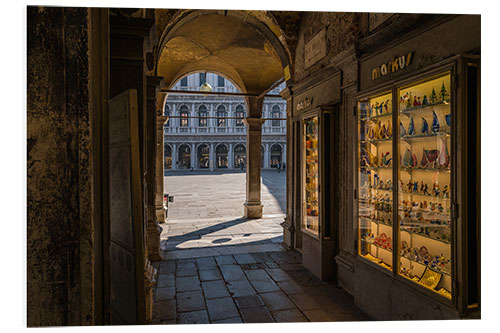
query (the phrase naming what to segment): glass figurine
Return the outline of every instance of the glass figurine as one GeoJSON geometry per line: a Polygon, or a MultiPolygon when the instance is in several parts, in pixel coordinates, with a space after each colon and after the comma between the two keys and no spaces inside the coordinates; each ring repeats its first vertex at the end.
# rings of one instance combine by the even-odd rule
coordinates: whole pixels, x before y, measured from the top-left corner
{"type": "Polygon", "coordinates": [[[433,116],[432,129],[433,133],[437,133],[439,130],[439,122],[437,114],[433,110],[433,116]]]}
{"type": "Polygon", "coordinates": [[[382,166],[386,167],[390,166],[390,164],[392,160],[392,158],[389,158],[389,154],[391,153],[387,152],[386,153],[382,153],[382,166]]]}
{"type": "Polygon", "coordinates": [[[437,99],[437,97],[436,93],[434,89],[434,88],[433,86],[432,92],[430,96],[430,104],[432,104],[436,103],[437,99]]]}
{"type": "Polygon", "coordinates": [[[428,100],[426,95],[423,96],[422,105],[424,106],[429,104],[428,100]]]}
{"type": "Polygon", "coordinates": [[[402,123],[400,121],[400,136],[403,137],[406,135],[406,131],[402,123]]]}
{"type": "Polygon", "coordinates": [[[386,133],[386,137],[389,139],[393,138],[392,137],[392,126],[390,121],[389,120],[386,133]]]}
{"type": "Polygon", "coordinates": [[[447,114],[446,116],[445,114],[445,119],[446,123],[450,128],[451,126],[451,114],[447,114]]]}
{"type": "Polygon", "coordinates": [[[440,92],[441,101],[444,102],[445,102],[446,98],[448,95],[447,91],[445,87],[444,83],[443,81],[442,86],[440,92]]]}
{"type": "Polygon", "coordinates": [[[429,130],[428,128],[428,124],[425,118],[422,117],[421,130],[421,134],[426,135],[428,134],[429,130]]]}
{"type": "Polygon", "coordinates": [[[413,135],[415,134],[415,129],[413,117],[411,117],[410,120],[408,131],[408,135],[412,136],[413,135]]]}

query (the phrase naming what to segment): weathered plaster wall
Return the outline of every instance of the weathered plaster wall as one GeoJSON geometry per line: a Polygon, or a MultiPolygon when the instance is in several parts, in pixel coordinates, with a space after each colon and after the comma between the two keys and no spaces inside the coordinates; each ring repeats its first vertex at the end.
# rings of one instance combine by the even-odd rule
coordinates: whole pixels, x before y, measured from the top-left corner
{"type": "Polygon", "coordinates": [[[90,150],[88,56],[88,10],[84,8],[57,8],[27,7],[27,16],[27,211],[27,326],[84,325],[92,322],[92,217],[90,150]]]}

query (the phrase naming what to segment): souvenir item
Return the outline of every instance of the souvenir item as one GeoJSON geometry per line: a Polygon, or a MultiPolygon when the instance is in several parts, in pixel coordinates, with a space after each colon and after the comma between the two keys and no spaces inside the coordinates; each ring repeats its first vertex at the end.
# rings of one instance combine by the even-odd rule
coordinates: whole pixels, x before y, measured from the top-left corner
{"type": "Polygon", "coordinates": [[[369,125],[367,125],[367,132],[366,137],[371,140],[373,140],[375,135],[373,126],[369,125]]]}
{"type": "Polygon", "coordinates": [[[418,99],[416,96],[414,99],[413,106],[416,107],[418,106],[418,99]]]}
{"type": "Polygon", "coordinates": [[[434,184],[433,187],[433,192],[434,196],[438,197],[440,192],[439,187],[439,185],[438,184],[434,184]]]}
{"type": "Polygon", "coordinates": [[[424,106],[429,104],[428,99],[427,101],[427,96],[425,95],[423,96],[422,105],[424,106]]]}
{"type": "Polygon", "coordinates": [[[443,198],[449,198],[449,190],[448,185],[445,185],[442,191],[442,194],[443,198]]]}
{"type": "Polygon", "coordinates": [[[415,130],[413,116],[412,118],[411,116],[409,125],[408,130],[408,135],[412,136],[413,135],[415,134],[415,130]]]}
{"type": "Polygon", "coordinates": [[[389,99],[384,103],[384,107],[385,113],[389,113],[389,111],[388,106],[390,101],[389,99]]]}
{"type": "Polygon", "coordinates": [[[412,98],[411,91],[409,94],[409,97],[406,102],[406,108],[411,108],[412,104],[411,100],[412,98]]]}
{"type": "Polygon", "coordinates": [[[442,86],[440,92],[441,101],[443,102],[447,99],[446,98],[448,95],[447,91],[445,87],[444,83],[443,81],[442,86]]]}
{"type": "Polygon", "coordinates": [[[449,156],[446,140],[442,139],[440,141],[440,153],[437,160],[438,160],[438,167],[441,168],[449,168],[449,156]]]}
{"type": "Polygon", "coordinates": [[[428,124],[426,120],[422,116],[421,130],[421,134],[426,135],[428,134],[428,124]]]}
{"type": "Polygon", "coordinates": [[[423,194],[428,195],[430,195],[428,191],[428,186],[429,185],[425,184],[423,194]]]}
{"type": "Polygon", "coordinates": [[[374,132],[375,130],[374,138],[377,139],[381,139],[380,135],[381,125],[380,121],[377,121],[376,126],[375,124],[375,128],[374,132]]]}
{"type": "Polygon", "coordinates": [[[383,124],[380,130],[379,135],[380,139],[385,139],[386,137],[386,128],[385,124],[383,124]]]}
{"type": "Polygon", "coordinates": [[[389,120],[386,133],[386,137],[389,139],[392,138],[392,126],[390,122],[389,120]]]}
{"type": "Polygon", "coordinates": [[[436,149],[429,150],[423,149],[423,155],[422,160],[421,167],[426,168],[428,167],[431,168],[435,167],[435,163],[439,153],[440,152],[436,149]],[[434,163],[432,165],[431,167],[431,163],[434,163]]]}
{"type": "Polygon", "coordinates": [[[406,131],[402,123],[400,121],[400,136],[403,137],[406,135],[406,131]]]}
{"type": "Polygon", "coordinates": [[[392,160],[392,158],[389,158],[389,154],[391,153],[388,152],[384,153],[386,154],[382,153],[382,166],[387,167],[388,165],[389,167],[392,160]]]}
{"type": "Polygon", "coordinates": [[[405,94],[400,97],[400,104],[405,104],[406,106],[406,108],[408,108],[408,104],[411,103],[411,96],[407,91],[405,94]]]}
{"type": "Polygon", "coordinates": [[[412,192],[414,193],[418,193],[418,182],[415,181],[413,185],[413,188],[412,192]]]}
{"type": "Polygon", "coordinates": [[[451,114],[447,114],[446,116],[445,114],[445,119],[446,123],[450,128],[451,126],[451,114]]]}
{"type": "Polygon", "coordinates": [[[437,96],[435,91],[433,87],[432,92],[430,96],[430,104],[432,104],[436,103],[437,99],[437,96]]]}
{"type": "Polygon", "coordinates": [[[435,112],[434,110],[433,112],[433,116],[432,129],[433,133],[437,133],[439,130],[439,121],[436,113],[435,112]]]}
{"type": "Polygon", "coordinates": [[[403,165],[406,167],[411,167],[412,163],[411,158],[412,160],[412,155],[411,151],[407,148],[407,149],[403,157],[403,165]]]}
{"type": "Polygon", "coordinates": [[[410,193],[412,193],[413,185],[413,184],[410,179],[407,185],[408,191],[410,193]]]}

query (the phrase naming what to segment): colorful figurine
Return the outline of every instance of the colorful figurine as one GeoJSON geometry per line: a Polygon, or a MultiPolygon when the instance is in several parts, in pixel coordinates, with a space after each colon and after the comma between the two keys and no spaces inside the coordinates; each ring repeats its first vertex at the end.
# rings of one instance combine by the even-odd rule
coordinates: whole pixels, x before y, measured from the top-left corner
{"type": "Polygon", "coordinates": [[[430,104],[432,104],[436,103],[437,99],[437,97],[436,93],[434,89],[434,86],[431,94],[430,97],[430,104]]]}
{"type": "Polygon", "coordinates": [[[433,187],[433,192],[434,196],[438,197],[440,193],[439,186],[438,184],[434,184],[433,187]]]}
{"type": "Polygon", "coordinates": [[[440,141],[440,153],[437,159],[439,168],[449,168],[450,161],[449,160],[449,156],[446,140],[442,139],[440,141]]]}
{"type": "Polygon", "coordinates": [[[428,191],[428,186],[429,185],[425,184],[423,194],[426,195],[430,195],[430,193],[428,191]]]}
{"type": "Polygon", "coordinates": [[[418,183],[416,180],[413,185],[413,189],[412,192],[414,193],[418,193],[418,183]]]}
{"type": "Polygon", "coordinates": [[[408,193],[412,193],[413,185],[413,184],[410,179],[407,185],[408,189],[408,193]]]}
{"type": "Polygon", "coordinates": [[[425,96],[424,94],[422,104],[424,106],[429,104],[426,94],[425,96]]]}
{"type": "Polygon", "coordinates": [[[425,118],[422,117],[421,130],[421,134],[426,135],[427,135],[429,130],[428,128],[428,124],[425,118]]]}
{"type": "Polygon", "coordinates": [[[445,87],[444,83],[443,81],[442,86],[440,92],[441,101],[444,102],[445,102],[446,98],[448,95],[448,94],[445,87]]]}
{"type": "Polygon", "coordinates": [[[388,106],[390,101],[389,99],[384,103],[384,107],[385,113],[389,113],[389,111],[388,106]]]}
{"type": "Polygon", "coordinates": [[[415,134],[415,130],[413,117],[411,117],[410,120],[408,131],[408,135],[412,136],[413,135],[415,134]]]}
{"type": "Polygon", "coordinates": [[[433,133],[437,133],[439,130],[439,121],[436,113],[435,112],[434,110],[433,112],[433,116],[432,129],[433,133]]]}
{"type": "Polygon", "coordinates": [[[442,194],[443,198],[449,198],[449,190],[448,185],[445,185],[442,191],[442,194]]]}
{"type": "Polygon", "coordinates": [[[446,116],[445,114],[445,119],[446,123],[450,128],[451,126],[451,114],[447,114],[446,116]]]}
{"type": "Polygon", "coordinates": [[[400,97],[400,104],[406,104],[406,108],[408,108],[408,105],[411,99],[411,96],[408,92],[406,93],[400,97]]]}
{"type": "Polygon", "coordinates": [[[387,167],[389,167],[391,163],[392,159],[393,158],[389,158],[389,154],[391,154],[388,152],[384,153],[386,154],[382,153],[382,166],[387,167]]]}
{"type": "Polygon", "coordinates": [[[386,137],[389,139],[393,138],[392,137],[392,126],[389,120],[386,133],[386,137]]]}
{"type": "Polygon", "coordinates": [[[413,102],[413,106],[416,107],[418,106],[418,99],[419,98],[415,97],[413,102]]]}
{"type": "Polygon", "coordinates": [[[411,100],[412,98],[411,91],[409,94],[409,97],[406,102],[406,108],[411,108],[412,104],[411,100]]]}
{"type": "Polygon", "coordinates": [[[411,160],[412,156],[411,152],[407,147],[407,150],[404,155],[403,158],[403,165],[408,168],[411,167],[412,162],[411,160]]]}
{"type": "Polygon", "coordinates": [[[406,131],[402,123],[400,121],[400,136],[402,137],[406,136],[406,131]]]}

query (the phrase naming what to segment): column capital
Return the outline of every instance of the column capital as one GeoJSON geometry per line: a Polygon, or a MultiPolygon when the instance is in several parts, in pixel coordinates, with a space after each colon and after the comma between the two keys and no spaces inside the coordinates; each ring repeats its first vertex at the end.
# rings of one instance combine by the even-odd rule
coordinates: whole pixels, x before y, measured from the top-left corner
{"type": "Polygon", "coordinates": [[[265,120],[261,118],[255,117],[247,117],[243,119],[244,124],[247,126],[248,130],[252,131],[256,131],[256,130],[260,131],[265,120]]]}

